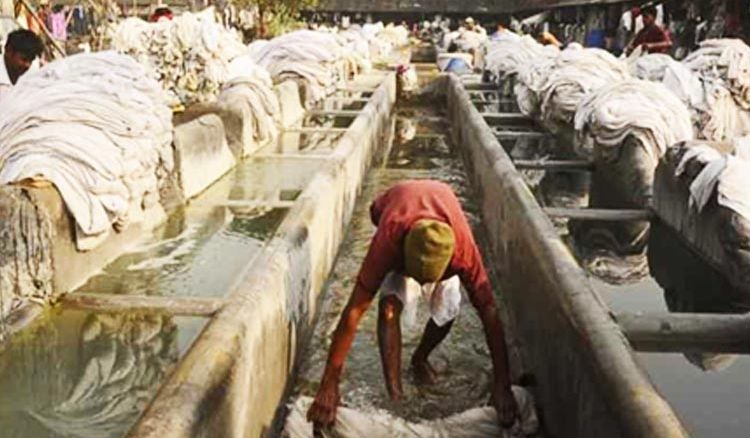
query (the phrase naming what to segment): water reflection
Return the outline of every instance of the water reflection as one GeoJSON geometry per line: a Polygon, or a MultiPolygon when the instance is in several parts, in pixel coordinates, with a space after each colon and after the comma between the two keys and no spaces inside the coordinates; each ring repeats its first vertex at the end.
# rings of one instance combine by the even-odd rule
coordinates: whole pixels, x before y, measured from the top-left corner
{"type": "Polygon", "coordinates": [[[3,426],[3,437],[66,437],[97,438],[122,436],[135,421],[178,359],[195,337],[205,321],[194,318],[179,318],[150,314],[95,314],[78,311],[62,311],[58,309],[13,339],[0,355],[0,421],[3,426]]]}

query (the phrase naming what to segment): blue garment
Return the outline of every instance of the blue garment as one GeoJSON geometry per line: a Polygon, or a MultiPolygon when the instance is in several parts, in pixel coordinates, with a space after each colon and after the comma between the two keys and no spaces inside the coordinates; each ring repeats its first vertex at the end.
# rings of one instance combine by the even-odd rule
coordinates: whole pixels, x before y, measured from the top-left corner
{"type": "Polygon", "coordinates": [[[457,75],[468,74],[472,72],[471,66],[464,60],[460,58],[453,58],[448,63],[445,68],[445,72],[451,72],[457,74],[457,75]]]}

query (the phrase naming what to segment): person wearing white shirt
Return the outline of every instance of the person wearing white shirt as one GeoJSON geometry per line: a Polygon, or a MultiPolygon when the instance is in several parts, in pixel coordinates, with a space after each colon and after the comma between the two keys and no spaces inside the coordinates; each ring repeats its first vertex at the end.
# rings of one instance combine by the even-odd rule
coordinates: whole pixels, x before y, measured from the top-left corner
{"type": "Polygon", "coordinates": [[[2,99],[3,95],[9,91],[16,83],[21,76],[29,70],[36,58],[40,56],[43,50],[43,45],[38,36],[29,30],[21,29],[12,32],[8,35],[0,65],[0,102],[2,99]]]}

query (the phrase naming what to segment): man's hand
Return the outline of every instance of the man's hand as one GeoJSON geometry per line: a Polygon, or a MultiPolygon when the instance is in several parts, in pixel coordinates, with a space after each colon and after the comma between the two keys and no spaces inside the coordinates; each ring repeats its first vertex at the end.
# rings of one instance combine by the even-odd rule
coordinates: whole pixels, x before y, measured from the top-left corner
{"type": "Polygon", "coordinates": [[[326,385],[320,387],[317,393],[313,403],[307,413],[307,417],[308,421],[312,422],[315,428],[326,428],[331,426],[335,423],[336,417],[336,413],[340,397],[337,385],[326,385]]]}
{"type": "Polygon", "coordinates": [[[501,428],[506,429],[511,428],[519,417],[519,409],[512,391],[508,388],[500,388],[493,391],[492,402],[497,412],[497,417],[501,428]]]}

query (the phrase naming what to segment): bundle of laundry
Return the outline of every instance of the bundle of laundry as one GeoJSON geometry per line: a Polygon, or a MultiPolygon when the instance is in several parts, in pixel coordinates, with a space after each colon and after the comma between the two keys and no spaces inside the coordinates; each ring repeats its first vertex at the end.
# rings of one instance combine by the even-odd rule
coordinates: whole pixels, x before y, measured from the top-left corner
{"type": "Polygon", "coordinates": [[[540,103],[541,119],[544,125],[554,133],[571,126],[578,106],[586,95],[610,84],[621,82],[631,77],[626,64],[602,49],[580,49],[578,50],[563,50],[555,60],[550,72],[541,88],[540,95],[540,103]]]}
{"type": "Polygon", "coordinates": [[[538,57],[520,66],[516,75],[515,82],[513,89],[520,111],[527,116],[538,119],[540,117],[541,95],[542,89],[555,63],[555,57],[538,57]]]}
{"type": "Polygon", "coordinates": [[[701,43],[700,48],[687,57],[683,62],[689,68],[704,77],[717,80],[731,92],[737,104],[744,110],[750,110],[750,48],[740,39],[711,39],[701,43]]]}
{"type": "Polygon", "coordinates": [[[277,94],[273,91],[273,84],[270,74],[263,68],[257,65],[248,54],[236,58],[228,65],[231,79],[223,84],[222,90],[218,97],[218,101],[223,105],[242,109],[243,114],[248,114],[243,119],[249,121],[253,139],[260,144],[277,137],[280,122],[281,110],[277,94]]]}
{"type": "Polygon", "coordinates": [[[712,141],[728,141],[736,137],[750,134],[750,111],[745,110],[739,105],[729,89],[724,86],[722,81],[703,76],[687,69],[683,64],[676,63],[668,66],[665,70],[662,83],[682,100],[690,109],[697,138],[712,141]]]}
{"type": "Polygon", "coordinates": [[[272,77],[278,81],[286,79],[298,79],[304,81],[306,92],[306,106],[310,106],[324,97],[342,80],[339,70],[341,63],[347,57],[347,51],[343,40],[336,35],[330,33],[305,30],[301,30],[283,35],[268,41],[258,41],[250,44],[250,52],[255,62],[268,70],[272,77]]]}
{"type": "Polygon", "coordinates": [[[617,157],[617,150],[629,136],[635,137],[643,146],[646,153],[651,157],[654,167],[667,148],[678,142],[693,139],[693,133],[690,115],[685,104],[666,87],[661,84],[638,79],[630,79],[604,86],[584,97],[579,106],[575,115],[574,124],[577,136],[577,147],[581,155],[591,157],[596,147],[604,160],[617,157]]]}
{"type": "MultiPolygon", "coordinates": [[[[441,419],[412,423],[381,410],[375,410],[364,412],[345,407],[338,407],[335,424],[330,428],[322,431],[322,436],[333,438],[352,438],[365,436],[413,438],[436,438],[443,437],[472,438],[494,437],[507,438],[521,438],[536,435],[539,431],[539,421],[532,395],[524,388],[513,385],[512,390],[519,408],[519,418],[513,427],[505,430],[500,428],[494,407],[478,407],[441,419]]],[[[306,420],[305,415],[313,400],[308,397],[299,397],[290,407],[282,436],[286,438],[304,438],[313,437],[313,425],[306,420]]]]}
{"type": "Polygon", "coordinates": [[[164,89],[169,91],[172,105],[180,103],[186,105],[198,102],[213,101],[221,90],[224,83],[231,79],[228,68],[229,64],[233,59],[246,53],[248,49],[243,45],[239,35],[216,21],[213,8],[209,8],[199,13],[184,13],[171,20],[149,23],[137,18],[128,18],[119,23],[111,35],[112,45],[114,49],[132,56],[142,64],[156,71],[164,89]]]}
{"type": "Polygon", "coordinates": [[[664,78],[665,73],[667,68],[675,64],[679,65],[679,62],[670,56],[665,54],[645,54],[641,56],[632,56],[627,60],[629,69],[632,76],[641,79],[656,82],[661,82],[664,78]]]}
{"type": "Polygon", "coordinates": [[[517,74],[529,64],[538,58],[551,58],[558,55],[559,51],[556,47],[550,46],[544,46],[538,43],[528,35],[521,37],[513,33],[507,32],[507,34],[515,36],[491,41],[486,45],[486,53],[484,57],[484,69],[491,72],[499,78],[517,74]]]}
{"type": "Polygon", "coordinates": [[[114,226],[123,227],[129,223],[144,220],[148,214],[163,213],[160,203],[159,187],[173,169],[172,141],[172,116],[164,93],[153,73],[128,56],[109,51],[73,56],[53,62],[38,71],[25,74],[4,98],[0,121],[0,185],[37,179],[50,181],[56,186],[76,223],[79,250],[94,248],[114,226]]]}

